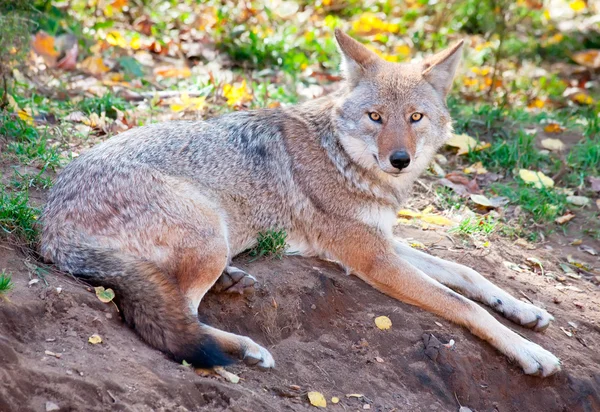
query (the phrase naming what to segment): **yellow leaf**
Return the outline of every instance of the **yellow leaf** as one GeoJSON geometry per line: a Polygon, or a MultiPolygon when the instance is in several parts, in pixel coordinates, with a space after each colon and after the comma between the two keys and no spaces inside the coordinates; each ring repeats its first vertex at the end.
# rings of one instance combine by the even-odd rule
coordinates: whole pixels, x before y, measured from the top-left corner
{"type": "Polygon", "coordinates": [[[484,174],[488,172],[486,168],[482,166],[482,162],[478,162],[464,169],[463,172],[467,174],[473,174],[471,173],[480,174],[484,174]]]}
{"type": "Polygon", "coordinates": [[[202,96],[195,98],[190,98],[187,93],[183,93],[180,98],[182,104],[173,104],[169,107],[175,112],[186,111],[202,111],[206,106],[206,97],[202,96]]]}
{"type": "Polygon", "coordinates": [[[577,93],[571,97],[572,100],[580,104],[585,105],[590,105],[594,102],[593,98],[585,93],[579,92],[581,93],[577,93]]]}
{"type": "Polygon", "coordinates": [[[386,316],[380,316],[376,318],[375,319],[375,325],[381,330],[386,330],[391,328],[392,324],[391,320],[386,316]]]}
{"type": "Polygon", "coordinates": [[[332,397],[331,400],[332,403],[335,404],[339,403],[340,399],[337,397],[332,397]]]}
{"type": "Polygon", "coordinates": [[[537,171],[533,171],[525,169],[520,169],[519,174],[520,178],[527,183],[532,183],[536,188],[540,189],[543,187],[554,187],[554,182],[552,179],[541,172],[537,171]]]}
{"type": "Polygon", "coordinates": [[[420,218],[422,221],[442,226],[451,226],[455,224],[454,222],[444,216],[428,214],[430,215],[425,215],[420,218]]]}
{"type": "Polygon", "coordinates": [[[27,124],[32,125],[34,124],[33,118],[29,112],[24,109],[20,109],[17,114],[19,118],[27,123],[27,124]]]}
{"type": "Polygon", "coordinates": [[[141,39],[138,37],[134,37],[130,42],[130,47],[134,50],[138,50],[141,46],[141,39]]]}
{"type": "Polygon", "coordinates": [[[116,31],[111,31],[113,32],[108,33],[106,37],[106,41],[111,45],[113,46],[117,46],[122,48],[126,48],[127,47],[127,43],[125,39],[123,37],[120,32],[116,31]]]}
{"type": "Polygon", "coordinates": [[[531,108],[536,108],[540,109],[544,107],[546,102],[544,100],[537,98],[536,98],[531,102],[529,103],[528,107],[531,108]]]}
{"type": "Polygon", "coordinates": [[[564,131],[565,129],[558,124],[556,123],[549,123],[544,127],[544,131],[547,133],[560,133],[564,131]]]}
{"type": "Polygon", "coordinates": [[[413,211],[408,209],[400,209],[402,210],[398,211],[398,216],[405,217],[415,217],[417,218],[421,216],[422,214],[423,213],[413,211]]]}
{"type": "Polygon", "coordinates": [[[570,8],[576,12],[579,12],[585,9],[586,8],[586,4],[585,1],[581,0],[574,0],[576,1],[572,1],[569,5],[570,8]]]}
{"type": "Polygon", "coordinates": [[[459,149],[457,154],[460,155],[466,154],[472,151],[478,151],[490,147],[490,143],[483,143],[479,142],[470,136],[463,134],[460,135],[454,134],[445,144],[459,149]]]}
{"type": "Polygon", "coordinates": [[[101,286],[93,288],[95,289],[95,291],[96,295],[100,301],[104,303],[108,303],[112,301],[115,297],[115,293],[114,292],[111,288],[105,289],[105,288],[101,286]]]}
{"type": "Polygon", "coordinates": [[[426,246],[422,243],[418,241],[412,240],[409,244],[412,248],[419,249],[426,249],[426,246]]]}
{"type": "Polygon", "coordinates": [[[320,392],[312,391],[307,394],[309,400],[311,404],[312,405],[316,407],[326,408],[327,404],[325,397],[320,393],[320,392]]]}
{"type": "Polygon", "coordinates": [[[235,86],[231,84],[225,84],[223,87],[223,95],[227,100],[227,104],[230,106],[239,106],[243,104],[252,100],[252,96],[249,92],[248,94],[247,87],[245,79],[239,86],[235,86]]]}
{"type": "Polygon", "coordinates": [[[88,338],[88,342],[95,345],[98,344],[102,343],[102,339],[98,334],[94,334],[88,338]]]}
{"type": "Polygon", "coordinates": [[[83,71],[87,72],[93,75],[100,75],[105,73],[110,70],[104,63],[101,57],[90,56],[80,63],[80,67],[83,71]]]}
{"type": "Polygon", "coordinates": [[[541,146],[548,150],[558,152],[562,151],[565,147],[564,143],[560,140],[559,139],[555,139],[547,138],[548,139],[543,139],[541,142],[541,146]]]}

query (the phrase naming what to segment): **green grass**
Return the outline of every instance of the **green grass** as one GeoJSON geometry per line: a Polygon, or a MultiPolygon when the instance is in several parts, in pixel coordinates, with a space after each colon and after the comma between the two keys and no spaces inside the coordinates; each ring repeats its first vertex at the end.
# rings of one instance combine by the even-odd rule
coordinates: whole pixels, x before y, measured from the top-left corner
{"type": "Polygon", "coordinates": [[[519,205],[530,214],[534,222],[540,224],[550,223],[563,214],[566,208],[566,196],[553,189],[549,188],[538,189],[519,182],[517,185],[512,184],[500,183],[492,185],[492,190],[496,192],[498,195],[507,197],[512,204],[519,205]]]}
{"type": "Polygon", "coordinates": [[[467,217],[460,222],[458,226],[449,230],[449,232],[467,236],[479,236],[486,237],[495,232],[498,223],[490,214],[485,216],[467,217]]]}
{"type": "Polygon", "coordinates": [[[260,232],[257,237],[257,244],[250,252],[250,256],[257,258],[264,257],[274,257],[280,259],[282,258],[287,247],[287,234],[285,230],[282,229],[278,230],[269,230],[265,232],[260,232]]]}
{"type": "Polygon", "coordinates": [[[14,284],[10,275],[10,274],[6,273],[3,269],[1,273],[0,271],[0,295],[9,291],[13,288],[14,284]]]}
{"type": "Polygon", "coordinates": [[[125,100],[111,93],[107,93],[99,97],[96,96],[83,99],[76,107],[87,115],[94,113],[100,116],[104,112],[106,117],[113,119],[117,119],[117,110],[124,111],[131,106],[125,100]]]}
{"type": "Polygon", "coordinates": [[[36,242],[38,235],[36,221],[41,212],[39,209],[31,207],[28,202],[29,200],[27,191],[24,191],[12,193],[7,191],[5,187],[0,186],[0,233],[16,236],[31,245],[36,242]]]}
{"type": "Polygon", "coordinates": [[[465,204],[465,200],[458,195],[451,189],[447,187],[443,186],[436,186],[435,189],[435,194],[436,198],[435,202],[437,207],[443,210],[457,210],[465,204]]]}

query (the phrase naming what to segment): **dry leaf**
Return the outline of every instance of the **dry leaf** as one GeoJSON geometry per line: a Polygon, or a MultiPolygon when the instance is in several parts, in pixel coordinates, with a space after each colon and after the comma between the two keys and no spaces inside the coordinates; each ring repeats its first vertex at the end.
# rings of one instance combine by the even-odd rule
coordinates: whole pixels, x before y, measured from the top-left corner
{"type": "Polygon", "coordinates": [[[582,246],[579,246],[578,250],[588,253],[594,256],[598,255],[597,251],[593,248],[589,246],[585,245],[580,245],[582,246]]]}
{"type": "Polygon", "coordinates": [[[93,76],[97,76],[105,73],[110,70],[104,63],[101,57],[94,56],[90,56],[81,62],[80,65],[81,70],[93,75],[93,76]]]}
{"type": "Polygon", "coordinates": [[[572,332],[568,331],[568,330],[561,326],[560,328],[568,337],[572,337],[573,336],[572,332]]]}
{"type": "Polygon", "coordinates": [[[331,400],[332,404],[336,404],[339,403],[340,399],[337,397],[332,397],[331,400]]]}
{"type": "Polygon", "coordinates": [[[566,285],[555,285],[555,288],[558,290],[568,290],[580,293],[581,293],[585,292],[581,289],[577,287],[569,285],[565,286],[566,285]]]}
{"type": "Polygon", "coordinates": [[[187,67],[159,67],[154,70],[155,76],[166,78],[186,78],[191,76],[191,70],[187,67]]]}
{"type": "Polygon", "coordinates": [[[561,140],[557,139],[547,138],[548,139],[543,139],[541,142],[541,146],[546,149],[551,151],[558,152],[564,150],[565,146],[563,142],[561,140]]]}
{"type": "Polygon", "coordinates": [[[573,219],[576,215],[573,213],[569,211],[562,216],[561,216],[555,219],[555,222],[562,225],[563,224],[573,219]]]}
{"type": "Polygon", "coordinates": [[[175,112],[186,111],[202,111],[206,106],[206,97],[202,96],[195,98],[190,98],[187,93],[182,93],[180,97],[181,104],[173,104],[169,107],[175,112]]]}
{"type": "Polygon", "coordinates": [[[62,356],[63,355],[59,353],[55,353],[51,351],[46,350],[45,353],[45,355],[54,357],[58,359],[60,359],[62,356]]]}
{"type": "Polygon", "coordinates": [[[564,131],[565,129],[560,125],[556,123],[549,123],[544,127],[544,131],[547,133],[560,133],[564,131]]]}
{"type": "Polygon", "coordinates": [[[65,70],[74,70],[77,64],[78,48],[78,44],[76,43],[68,50],[63,58],[57,63],[56,67],[65,70]]]}
{"type": "Polygon", "coordinates": [[[327,405],[325,397],[319,392],[313,391],[307,393],[308,398],[311,404],[312,405],[316,407],[326,408],[327,405]]]}
{"type": "Polygon", "coordinates": [[[543,187],[554,187],[554,182],[552,179],[541,172],[537,171],[533,171],[525,169],[520,169],[519,174],[520,178],[527,183],[532,183],[536,188],[540,189],[543,187]]]}
{"type": "Polygon", "coordinates": [[[523,271],[519,266],[514,263],[508,261],[504,261],[503,263],[505,267],[506,267],[511,270],[515,271],[519,273],[522,273],[523,271]]]}
{"type": "Polygon", "coordinates": [[[525,248],[525,249],[532,250],[536,249],[536,247],[530,243],[525,240],[526,239],[518,238],[514,243],[514,244],[525,248]]]}
{"type": "Polygon", "coordinates": [[[419,212],[417,212],[407,209],[400,209],[402,210],[398,211],[398,216],[401,217],[417,218],[423,215],[419,212]]]}
{"type": "Polygon", "coordinates": [[[592,49],[591,50],[587,50],[576,53],[572,55],[572,59],[576,62],[581,65],[589,68],[594,69],[600,68],[600,50],[592,49]]]}
{"type": "Polygon", "coordinates": [[[484,167],[483,166],[482,162],[478,162],[464,169],[463,172],[467,174],[474,174],[472,173],[479,174],[484,174],[488,172],[486,168],[484,167]]]}
{"type": "Polygon", "coordinates": [[[249,92],[248,94],[246,82],[244,79],[241,84],[237,86],[230,84],[225,84],[223,87],[223,95],[227,100],[227,104],[230,106],[239,106],[243,104],[252,100],[252,96],[249,92]]]}
{"type": "Polygon", "coordinates": [[[375,319],[375,325],[381,330],[387,330],[391,328],[392,324],[391,320],[386,316],[380,316],[376,318],[375,319]]]}
{"type": "Polygon", "coordinates": [[[240,379],[238,376],[226,370],[221,366],[218,366],[213,369],[216,373],[230,382],[235,384],[239,383],[240,379]]]}
{"type": "Polygon", "coordinates": [[[55,47],[55,38],[48,34],[43,31],[39,31],[34,37],[31,44],[32,49],[39,55],[43,57],[49,63],[55,62],[59,54],[55,47]]]}
{"type": "Polygon", "coordinates": [[[98,344],[102,343],[102,339],[98,334],[94,334],[88,338],[88,342],[95,345],[98,344]]]}
{"type": "Polygon", "coordinates": [[[478,151],[482,150],[491,146],[491,143],[478,143],[475,139],[468,135],[464,134],[459,135],[454,134],[445,144],[459,149],[457,153],[459,155],[463,155],[468,153],[471,151],[478,151]]]}
{"type": "Polygon", "coordinates": [[[348,398],[363,398],[364,395],[360,394],[353,393],[351,394],[346,394],[345,396],[348,398]]]}

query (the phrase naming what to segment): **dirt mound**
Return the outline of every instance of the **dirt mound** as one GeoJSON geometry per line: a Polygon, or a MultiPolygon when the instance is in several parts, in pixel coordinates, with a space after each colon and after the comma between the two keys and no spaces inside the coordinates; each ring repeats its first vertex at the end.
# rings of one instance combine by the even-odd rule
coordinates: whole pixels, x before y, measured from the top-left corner
{"type": "MultiPolygon", "coordinates": [[[[114,305],[100,303],[92,291],[65,275],[47,273],[44,279],[28,287],[31,276],[22,256],[6,243],[0,245],[0,267],[12,273],[16,288],[9,294],[10,302],[0,302],[0,411],[45,411],[47,401],[56,404],[61,410],[266,411],[312,411],[305,393],[313,390],[322,392],[328,400],[334,395],[341,399],[337,406],[328,402],[329,410],[420,411],[457,411],[460,404],[478,411],[600,411],[600,292],[591,284],[580,285],[586,294],[558,290],[541,276],[528,273],[508,273],[501,261],[523,255],[522,250],[499,244],[484,257],[481,252],[448,249],[432,251],[437,255],[476,267],[516,296],[525,295],[554,314],[557,321],[542,335],[500,320],[562,358],[565,370],[547,380],[526,376],[498,352],[463,329],[426,312],[387,297],[329,263],[295,257],[280,260],[250,262],[240,258],[234,263],[257,277],[262,285],[252,298],[209,294],[200,306],[203,321],[229,331],[247,335],[269,348],[277,361],[276,369],[266,372],[239,365],[227,368],[242,378],[236,385],[216,376],[201,376],[143,344],[121,321],[114,305]],[[374,316],[388,315],[394,326],[384,332],[374,327],[374,316]],[[104,341],[96,346],[87,342],[91,334],[99,334],[104,341]],[[572,304],[576,299],[585,301],[584,310],[572,304]],[[570,338],[559,328],[575,332],[570,338]],[[359,393],[363,397],[345,397],[359,393]],[[454,346],[444,345],[454,339],[454,346]]],[[[438,234],[409,230],[405,235],[426,242],[438,234]]],[[[534,251],[539,258],[550,252],[534,251]]]]}

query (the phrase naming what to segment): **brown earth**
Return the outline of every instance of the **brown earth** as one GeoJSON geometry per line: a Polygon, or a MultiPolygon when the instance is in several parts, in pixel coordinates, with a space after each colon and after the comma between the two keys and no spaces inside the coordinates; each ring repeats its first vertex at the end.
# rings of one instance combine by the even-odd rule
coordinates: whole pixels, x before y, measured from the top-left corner
{"type": "Polygon", "coordinates": [[[556,266],[558,244],[525,251],[504,239],[494,239],[491,247],[483,250],[463,248],[438,232],[399,227],[404,237],[414,238],[429,246],[430,253],[475,267],[516,296],[529,299],[553,313],[557,321],[542,335],[500,319],[504,323],[561,357],[564,371],[547,379],[526,376],[497,351],[462,328],[426,312],[384,296],[353,276],[347,276],[333,263],[297,257],[251,262],[243,256],[234,263],[257,277],[261,285],[256,294],[250,297],[209,294],[201,305],[202,320],[229,331],[247,335],[269,348],[278,363],[273,371],[260,371],[240,364],[227,368],[242,379],[237,385],[215,375],[201,376],[143,344],[122,322],[114,305],[99,302],[92,290],[64,274],[50,272],[39,282],[28,286],[29,279],[37,279],[34,261],[25,262],[23,255],[7,242],[0,243],[0,267],[13,274],[14,288],[0,304],[0,411],[45,411],[49,401],[64,411],[99,411],[110,410],[137,411],[294,411],[315,410],[307,401],[307,391],[320,391],[328,399],[328,410],[353,411],[369,409],[375,411],[455,411],[462,405],[478,411],[600,411],[600,294],[597,286],[583,279],[566,281],[583,292],[556,289],[557,281],[533,272],[518,273],[505,268],[503,261],[522,263],[530,256],[542,260],[545,270],[561,271],[556,266]],[[373,319],[380,315],[388,315],[394,326],[385,332],[376,328],[373,319]],[[88,337],[98,333],[104,341],[97,345],[88,344],[88,337]],[[450,348],[440,345],[453,339],[456,343],[450,348]],[[334,395],[341,401],[334,405],[329,401],[334,395]],[[360,398],[345,395],[362,394],[360,398]]]}

